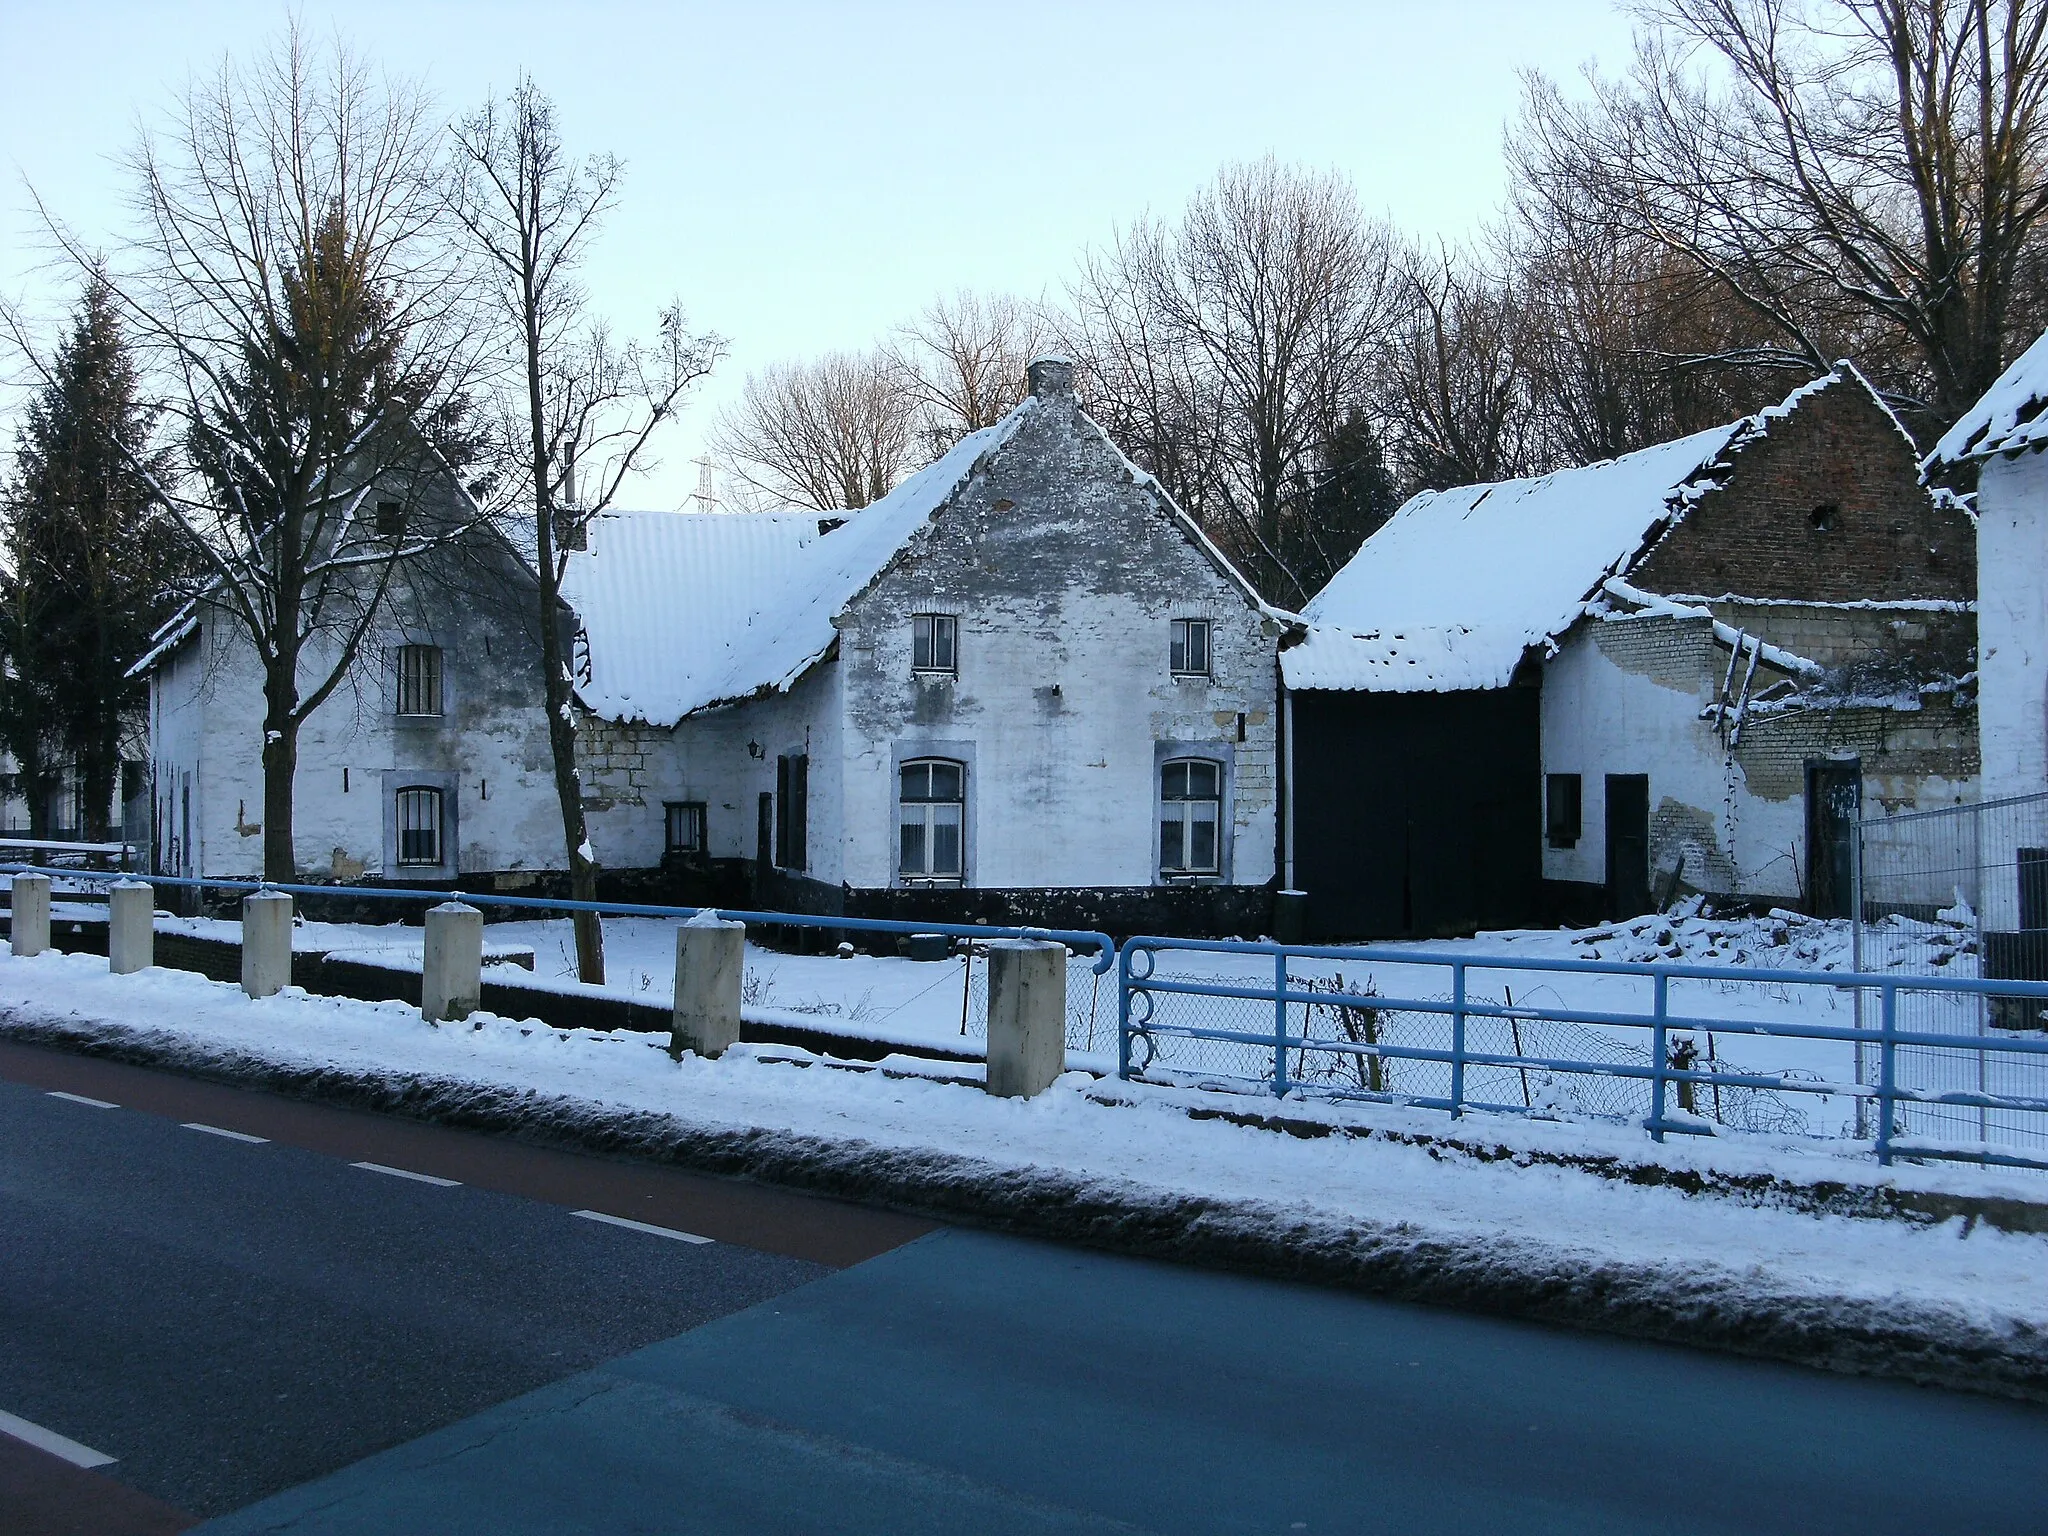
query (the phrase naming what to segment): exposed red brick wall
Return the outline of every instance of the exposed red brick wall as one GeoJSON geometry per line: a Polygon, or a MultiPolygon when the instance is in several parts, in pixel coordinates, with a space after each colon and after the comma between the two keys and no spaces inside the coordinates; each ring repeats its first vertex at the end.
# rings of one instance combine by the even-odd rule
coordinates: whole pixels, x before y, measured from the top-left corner
{"type": "Polygon", "coordinates": [[[1704,497],[1630,575],[1631,584],[1656,592],[1837,601],[1910,598],[1974,599],[1976,588],[1975,531],[1962,512],[1936,506],[1918,479],[1914,453],[1878,403],[1855,380],[1847,379],[1806,399],[1738,454],[1724,487],[1704,497]],[[1830,527],[1817,527],[1816,508],[1834,507],[1830,527]]]}

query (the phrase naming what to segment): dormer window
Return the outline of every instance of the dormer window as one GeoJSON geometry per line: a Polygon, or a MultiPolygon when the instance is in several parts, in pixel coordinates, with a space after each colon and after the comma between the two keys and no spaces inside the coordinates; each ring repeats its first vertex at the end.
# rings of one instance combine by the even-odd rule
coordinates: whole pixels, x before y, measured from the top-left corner
{"type": "Polygon", "coordinates": [[[957,615],[924,612],[913,616],[913,671],[918,674],[957,675],[957,615]]]}
{"type": "Polygon", "coordinates": [[[1208,619],[1177,619],[1172,621],[1170,641],[1170,672],[1177,677],[1209,677],[1211,673],[1211,627],[1208,619]]]}

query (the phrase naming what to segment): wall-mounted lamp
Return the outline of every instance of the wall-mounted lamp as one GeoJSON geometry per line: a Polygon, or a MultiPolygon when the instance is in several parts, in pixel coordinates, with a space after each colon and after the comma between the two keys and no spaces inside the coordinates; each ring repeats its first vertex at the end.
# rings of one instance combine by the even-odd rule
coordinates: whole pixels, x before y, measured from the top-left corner
{"type": "Polygon", "coordinates": [[[750,757],[756,759],[762,759],[765,754],[765,750],[761,744],[756,741],[750,740],[747,745],[747,750],[750,757]]]}

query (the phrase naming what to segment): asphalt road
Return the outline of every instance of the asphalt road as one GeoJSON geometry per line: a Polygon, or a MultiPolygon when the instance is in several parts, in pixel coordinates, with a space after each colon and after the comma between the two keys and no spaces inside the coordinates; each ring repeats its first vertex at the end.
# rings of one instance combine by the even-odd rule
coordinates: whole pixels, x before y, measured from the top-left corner
{"type": "Polygon", "coordinates": [[[26,1528],[32,1509],[45,1528],[170,1530],[323,1474],[540,1385],[778,1294],[928,1230],[927,1223],[687,1173],[582,1158],[22,1047],[0,1046],[0,1411],[116,1459],[87,1473],[0,1435],[0,1534],[26,1528]],[[577,1216],[584,1209],[715,1241],[693,1242],[577,1216]]]}
{"type": "Polygon", "coordinates": [[[1086,1532],[1731,1533],[2018,1536],[2048,1530],[2048,1410],[949,1229],[680,1174],[539,1154],[498,1142],[246,1096],[207,1102],[214,1124],[289,1129],[324,1148],[233,1141],[180,1123],[201,1085],[1,1048],[0,1408],[121,1458],[108,1468],[66,1475],[135,1502],[79,1524],[80,1494],[40,1483],[48,1524],[8,1524],[9,1442],[0,1434],[0,1531],[152,1532],[277,1491],[200,1527],[211,1536],[395,1533],[1086,1532]],[[601,1189],[619,1213],[720,1238],[695,1245],[575,1217],[583,1188],[601,1189]],[[350,1166],[369,1145],[389,1164],[465,1182],[430,1185],[350,1166]],[[109,1111],[47,1095],[60,1080],[123,1106],[109,1111]]]}

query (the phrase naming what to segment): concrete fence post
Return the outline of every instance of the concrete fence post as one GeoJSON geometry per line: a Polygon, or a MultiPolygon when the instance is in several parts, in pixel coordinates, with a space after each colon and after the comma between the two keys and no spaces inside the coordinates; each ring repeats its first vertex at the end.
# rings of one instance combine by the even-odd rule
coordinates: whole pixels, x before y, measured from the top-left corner
{"type": "Polygon", "coordinates": [[[18,957],[34,956],[50,946],[50,881],[47,876],[22,874],[12,878],[10,935],[12,954],[18,957]]]}
{"type": "Polygon", "coordinates": [[[108,953],[111,974],[130,974],[153,966],[154,910],[154,891],[148,883],[137,881],[120,881],[111,886],[109,893],[108,953]]]}
{"type": "Polygon", "coordinates": [[[737,920],[690,921],[678,929],[670,1055],[679,1057],[686,1049],[715,1059],[740,1038],[745,925],[737,920]]]}
{"type": "Polygon", "coordinates": [[[480,910],[453,900],[430,909],[426,914],[422,986],[422,1014],[428,1022],[460,1021],[480,1007],[483,920],[480,910]]]}
{"type": "Polygon", "coordinates": [[[1048,1088],[1065,1069],[1066,948],[1058,943],[1030,940],[1007,940],[988,943],[987,1092],[1000,1097],[1032,1097],[1048,1088]]]}
{"type": "Polygon", "coordinates": [[[245,897],[242,916],[242,988],[250,998],[264,998],[277,994],[291,982],[293,908],[292,897],[281,892],[260,891],[245,897]]]}

